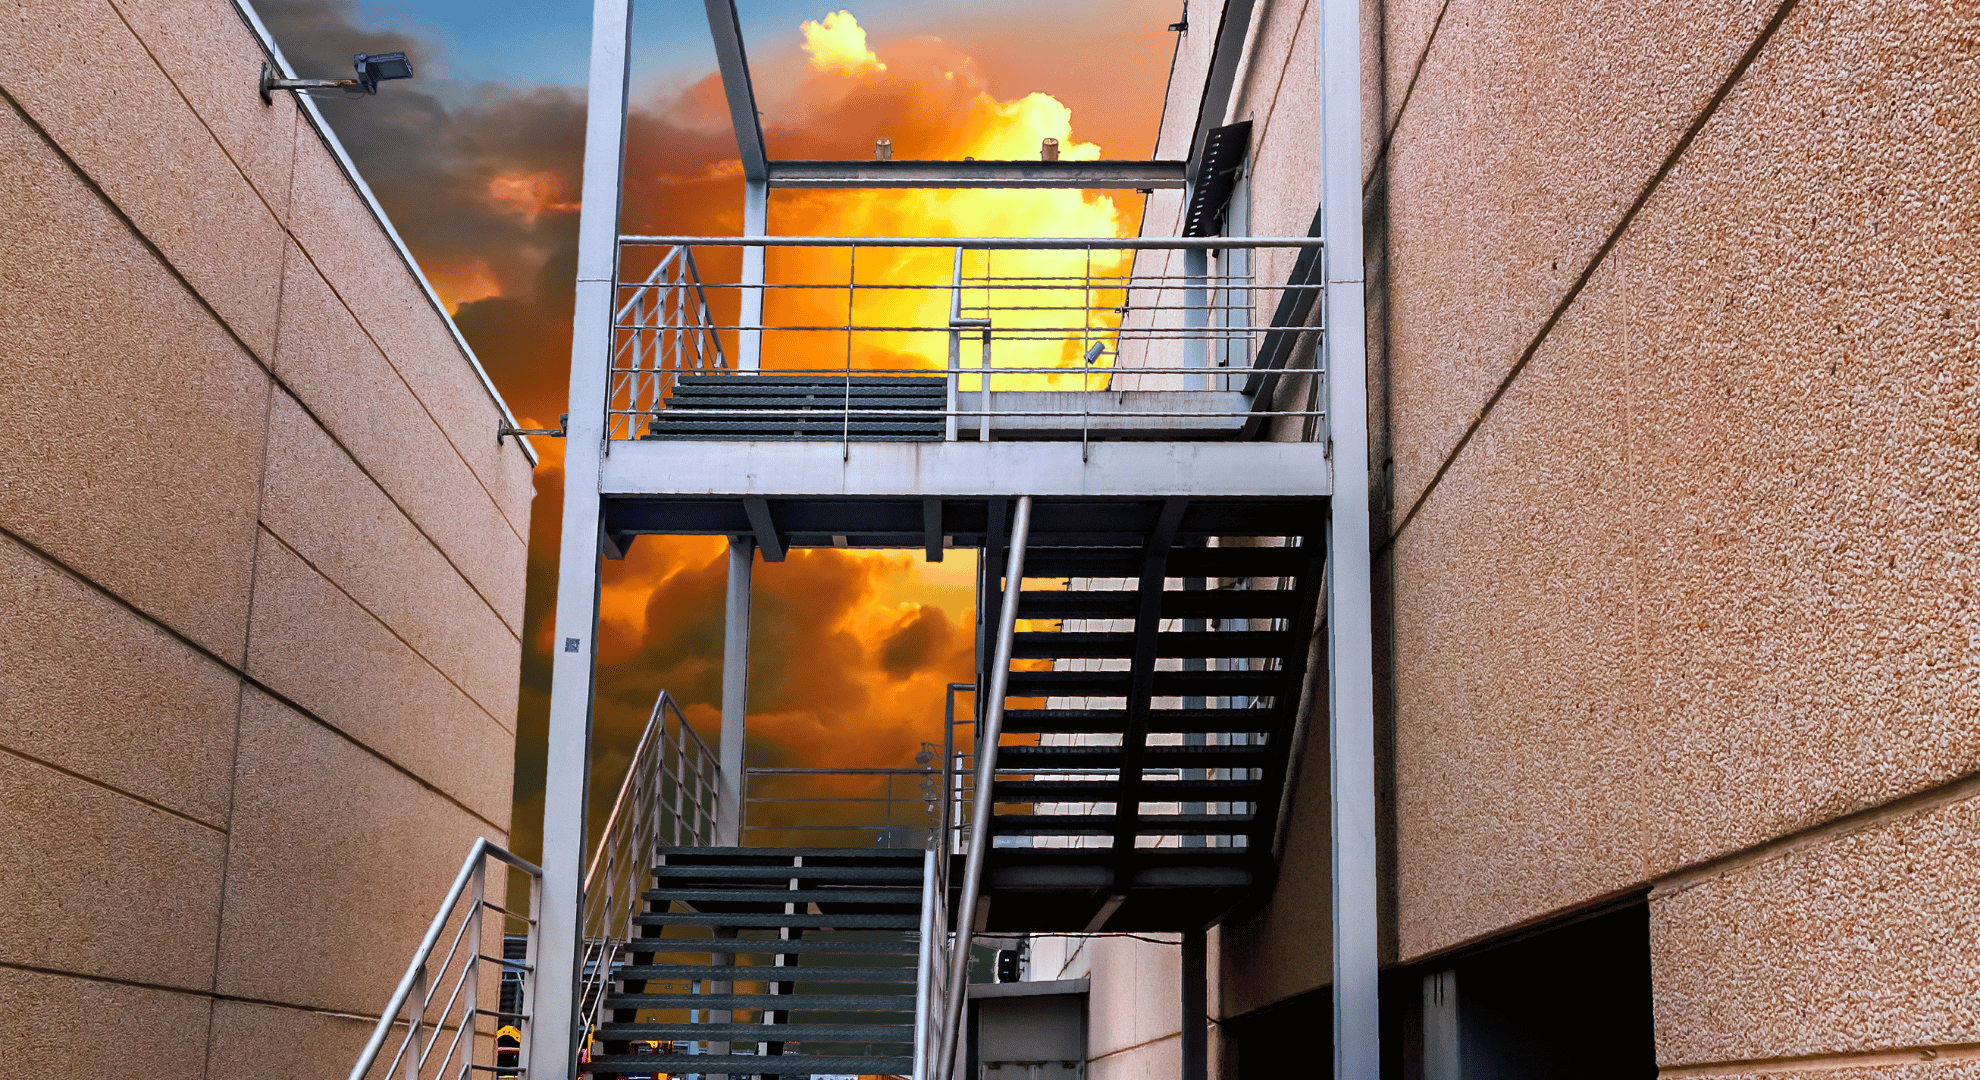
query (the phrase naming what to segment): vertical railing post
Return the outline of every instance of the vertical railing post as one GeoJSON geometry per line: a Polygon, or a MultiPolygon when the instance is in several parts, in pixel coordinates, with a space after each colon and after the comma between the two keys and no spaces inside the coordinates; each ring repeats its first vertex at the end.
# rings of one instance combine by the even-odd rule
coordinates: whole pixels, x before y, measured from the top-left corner
{"type": "Polygon", "coordinates": [[[517,1025],[520,1035],[517,1059],[521,1075],[534,1076],[531,1066],[531,1046],[536,1030],[535,1020],[537,1001],[537,968],[540,961],[539,932],[542,895],[542,879],[530,874],[528,894],[530,916],[525,924],[525,944],[518,1010],[522,1014],[517,1025]]]}
{"type": "Polygon", "coordinates": [[[730,537],[725,616],[719,770],[717,774],[716,819],[716,846],[739,846],[741,842],[741,788],[744,764],[752,573],[755,544],[749,537],[730,537]]]}
{"type": "MultiPolygon", "coordinates": [[[[746,328],[761,326],[763,317],[766,250],[764,246],[744,246],[742,250],[738,325],[746,328]]],[[[767,181],[745,180],[743,231],[744,237],[764,237],[767,229],[767,181]]],[[[760,370],[761,331],[756,329],[738,330],[737,371],[754,372],[760,370]]]]}
{"type": "Polygon", "coordinates": [[[488,859],[484,857],[476,862],[470,898],[470,924],[469,936],[472,948],[467,960],[466,985],[466,998],[461,1023],[467,1030],[459,1036],[466,1044],[463,1066],[472,1066],[478,1047],[480,983],[482,974],[481,959],[486,945],[485,936],[486,882],[488,859]]]}
{"type": "Polygon", "coordinates": [[[403,1080],[419,1080],[420,1065],[425,1054],[424,1012],[429,990],[429,969],[423,961],[419,968],[407,1001],[409,1032],[401,1052],[404,1066],[403,1080]]]}

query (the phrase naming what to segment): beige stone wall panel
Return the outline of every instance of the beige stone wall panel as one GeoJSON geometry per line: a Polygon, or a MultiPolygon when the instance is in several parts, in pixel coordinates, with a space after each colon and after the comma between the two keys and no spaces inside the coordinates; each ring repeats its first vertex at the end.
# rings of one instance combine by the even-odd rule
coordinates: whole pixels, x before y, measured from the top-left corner
{"type": "Polygon", "coordinates": [[[1980,977],[1980,835],[1980,800],[1969,799],[1739,868],[1651,903],[1659,1062],[1667,1066],[1980,1043],[1980,1004],[1971,991],[1980,977]]]}
{"type": "Polygon", "coordinates": [[[8,193],[8,227],[0,228],[0,324],[8,328],[7,362],[0,365],[0,430],[6,433],[0,460],[0,523],[220,656],[238,662],[243,647],[267,394],[267,377],[98,197],[10,110],[0,110],[0,189],[8,193]]]}
{"type": "Polygon", "coordinates": [[[269,530],[405,640],[493,716],[513,716],[516,706],[519,641],[442,555],[291,399],[278,393],[270,418],[270,457],[262,520],[269,530]]]}
{"type": "MultiPolygon", "coordinates": [[[[271,105],[262,102],[256,85],[264,55],[228,0],[110,0],[117,12],[149,48],[150,53],[203,124],[278,219],[285,216],[299,112],[291,93],[275,92],[271,105]]],[[[340,77],[339,73],[306,73],[304,77],[340,77]]]]}
{"type": "MultiPolygon", "coordinates": [[[[216,990],[223,995],[373,1015],[384,1006],[474,839],[493,831],[433,791],[335,733],[255,691],[245,696],[216,990]],[[279,962],[282,957],[315,957],[317,962],[304,966],[279,962]]],[[[490,895],[503,895],[500,880],[491,882],[490,895]]]]}
{"type": "Polygon", "coordinates": [[[514,747],[513,716],[492,717],[388,628],[267,533],[263,533],[256,570],[257,591],[247,670],[262,683],[505,828],[509,819],[514,747]]]}
{"type": "Polygon", "coordinates": [[[1980,139],[1956,118],[1980,114],[1971,56],[1980,14],[1958,1],[1803,4],[1647,210],[1628,250],[1637,270],[1631,340],[1644,533],[1643,651],[1660,738],[1652,747],[1673,796],[1656,820],[1656,862],[1686,864],[1966,774],[1980,766],[1980,599],[1973,523],[1980,518],[1980,264],[1971,228],[1980,217],[1980,139]]]}
{"type": "MultiPolygon", "coordinates": [[[[1323,722],[1318,730],[1308,727],[1286,827],[1286,843],[1271,893],[1256,904],[1228,915],[1215,932],[1212,954],[1213,1015],[1230,1018],[1332,982],[1331,865],[1332,861],[1330,767],[1327,737],[1323,722]]],[[[1318,709],[1310,724],[1322,721],[1325,707],[1318,709]]]]}
{"type": "MultiPolygon", "coordinates": [[[[266,358],[273,343],[283,253],[280,227],[271,210],[194,113],[107,0],[21,0],[13,6],[8,48],[0,51],[0,85],[94,180],[257,355],[266,358]]],[[[253,95],[251,76],[245,76],[239,92],[253,95]]]]}
{"type": "Polygon", "coordinates": [[[238,676],[14,543],[0,537],[0,610],[11,614],[0,622],[0,693],[0,744],[222,828],[226,826],[238,691],[238,676]]]}
{"type": "MultiPolygon", "coordinates": [[[[285,1080],[345,1080],[369,1037],[375,1023],[353,1017],[252,1003],[221,1000],[215,1003],[211,1039],[209,1077],[267,1077],[285,1080]]],[[[383,1075],[384,1062],[380,1062],[374,1075],[383,1075]]]]}
{"type": "Polygon", "coordinates": [[[285,283],[283,315],[275,373],[466,577],[515,633],[520,633],[525,582],[526,544],[408,386],[299,250],[292,250],[285,283]]]}
{"type": "Polygon", "coordinates": [[[0,752],[0,912],[6,913],[7,932],[0,935],[0,962],[170,987],[206,990],[212,985],[225,836],[220,832],[47,767],[0,752]]]}
{"type": "MultiPolygon", "coordinates": [[[[210,997],[0,967],[0,1015],[7,1017],[4,1052],[0,1052],[0,1080],[43,1080],[66,1071],[90,1072],[93,1067],[85,1063],[100,1055],[114,1054],[116,1064],[105,1072],[151,1080],[205,1080],[210,997]]],[[[276,1075],[247,1072],[232,1075],[276,1075]]]]}
{"type": "Polygon", "coordinates": [[[1391,355],[1396,502],[1409,508],[1629,204],[1765,23],[1774,5],[1763,0],[1696,0],[1651,5],[1624,0],[1571,4],[1452,0],[1391,148],[1390,197],[1391,355]]]}
{"type": "Polygon", "coordinates": [[[1973,114],[1980,87],[1963,74],[1973,14],[1952,4],[1804,4],[1732,96],[1396,545],[1399,865],[1404,957],[1422,954],[1970,773],[1980,764],[1973,532],[1980,505],[1980,396],[1972,238],[1980,154],[1951,117],[1973,114]]]}
{"type": "MultiPolygon", "coordinates": [[[[1318,42],[1320,12],[1317,4],[1258,3],[1253,16],[1259,20],[1252,63],[1240,73],[1235,120],[1253,120],[1249,191],[1252,236],[1306,236],[1318,204],[1320,167],[1318,42]]],[[[1253,254],[1253,279],[1260,284],[1284,284],[1300,254],[1297,249],[1257,249],[1253,254]]],[[[1253,325],[1268,326],[1280,299],[1278,291],[1255,293],[1253,325]]]]}
{"type": "Polygon", "coordinates": [[[340,166],[323,143],[306,132],[298,142],[290,228],[314,267],[356,318],[504,512],[517,535],[525,534],[532,488],[531,467],[513,439],[498,449],[495,440],[500,411],[451,334],[436,316],[431,302],[351,187],[340,166]]]}
{"type": "Polygon", "coordinates": [[[1623,887],[1644,877],[1644,784],[1638,710],[1642,677],[1632,622],[1637,584],[1632,561],[1636,545],[1627,441],[1627,382],[1608,360],[1616,343],[1599,314],[1604,295],[1592,293],[1561,346],[1531,366],[1393,550],[1399,588],[1395,601],[1396,802],[1400,952],[1406,960],[1623,887]]]}

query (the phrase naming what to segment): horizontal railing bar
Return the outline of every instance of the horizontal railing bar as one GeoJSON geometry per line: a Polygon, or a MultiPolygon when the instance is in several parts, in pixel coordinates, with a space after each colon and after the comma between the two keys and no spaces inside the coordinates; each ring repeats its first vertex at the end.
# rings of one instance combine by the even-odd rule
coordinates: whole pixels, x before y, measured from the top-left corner
{"type": "MultiPolygon", "coordinates": [[[[1245,340],[1279,328],[1265,326],[1251,327],[1210,327],[1200,331],[1168,326],[1141,329],[1126,327],[1087,328],[1075,326],[1023,326],[1000,330],[990,327],[993,338],[1003,341],[1067,339],[1089,333],[1101,338],[1122,337],[1129,341],[1178,340],[1245,340]]],[[[708,329],[726,331],[865,333],[951,333],[949,327],[842,323],[830,325],[714,324],[708,329]]],[[[660,331],[668,328],[620,324],[613,329],[627,332],[660,331]]],[[[965,328],[979,334],[983,328],[965,328]]]]}
{"type": "MultiPolygon", "coordinates": [[[[1246,369],[1205,366],[1097,366],[1089,368],[1030,366],[994,366],[988,369],[971,367],[957,369],[958,374],[980,378],[986,371],[993,376],[1018,375],[1040,375],[1074,377],[1089,377],[1162,374],[1242,374],[1246,369]]],[[[731,376],[739,380],[796,376],[831,378],[886,376],[920,376],[928,379],[931,385],[951,374],[946,368],[774,368],[746,374],[736,373],[731,376]]],[[[1280,374],[1325,374],[1325,368],[1275,368],[1274,372],[1280,374]]],[[[612,368],[616,374],[651,374],[651,369],[612,368]]],[[[854,389],[865,389],[857,384],[854,389]]]]}
{"type": "Polygon", "coordinates": [[[773,769],[752,767],[743,771],[751,777],[932,777],[940,774],[940,769],[773,769]]]}
{"type": "Polygon", "coordinates": [[[924,248],[988,250],[1198,250],[1323,247],[1323,241],[1318,237],[1085,238],[939,237],[844,237],[620,235],[620,245],[653,246],[795,248],[804,247],[845,248],[924,248]]]}
{"type": "MultiPolygon", "coordinates": [[[[1325,410],[1168,411],[1128,411],[1082,412],[1078,410],[969,410],[833,408],[828,405],[812,409],[684,408],[677,410],[657,410],[677,415],[706,417],[711,420],[731,421],[743,417],[800,417],[823,419],[847,416],[920,418],[930,420],[949,417],[967,418],[996,417],[1042,418],[1087,416],[1095,419],[1118,418],[1205,418],[1263,416],[1326,416],[1325,410]]],[[[612,410],[614,416],[654,416],[656,411],[647,409],[612,410]]],[[[1024,391],[991,391],[995,393],[1020,393],[1024,391]]]]}

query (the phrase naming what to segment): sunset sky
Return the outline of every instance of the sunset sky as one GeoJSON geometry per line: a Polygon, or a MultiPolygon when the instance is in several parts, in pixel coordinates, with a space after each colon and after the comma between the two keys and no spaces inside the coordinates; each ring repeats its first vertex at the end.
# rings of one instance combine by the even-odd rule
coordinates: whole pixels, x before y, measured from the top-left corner
{"type": "MultiPolygon", "coordinates": [[[[408,50],[420,75],[361,102],[324,101],[323,109],[524,426],[555,426],[566,396],[590,5],[562,0],[258,0],[256,6],[301,75],[337,77],[357,51],[408,50]]],[[[787,0],[741,0],[739,5],[770,154],[782,158],[870,158],[876,137],[892,138],[896,158],[1036,158],[1041,137],[1059,137],[1068,157],[1147,158],[1155,140],[1180,4],[1174,0],[878,0],[841,7],[787,0]]],[[[966,555],[924,565],[919,552],[861,553],[807,550],[756,568],[749,725],[751,765],[907,766],[923,739],[938,739],[944,683],[971,677],[974,564],[966,555]]],[[[609,797],[658,690],[670,689],[711,742],[718,720],[725,550],[720,538],[641,538],[626,561],[605,564],[593,801],[609,797]]],[[[638,4],[624,225],[628,232],[729,235],[740,231],[741,173],[700,1],[638,4]]],[[[1139,222],[1138,197],[1071,192],[892,192],[772,194],[772,233],[844,235],[1131,235],[1139,222]]],[[[541,457],[531,539],[513,841],[520,854],[537,853],[562,473],[559,441],[535,439],[541,457]]]]}

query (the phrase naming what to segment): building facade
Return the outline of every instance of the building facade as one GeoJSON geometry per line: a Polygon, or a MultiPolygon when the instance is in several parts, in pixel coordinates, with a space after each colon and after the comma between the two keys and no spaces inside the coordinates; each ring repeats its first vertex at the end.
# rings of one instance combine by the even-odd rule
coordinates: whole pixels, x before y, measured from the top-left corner
{"type": "Polygon", "coordinates": [[[0,326],[0,656],[0,1078],[105,1070],[157,1078],[344,1075],[472,841],[508,835],[532,454],[515,440],[496,444],[504,407],[320,117],[284,92],[263,103],[257,77],[273,46],[227,0],[62,0],[11,9],[0,55],[0,326]]]}
{"type": "MultiPolygon", "coordinates": [[[[1961,1075],[1980,1035],[1971,989],[1980,959],[1980,818],[1980,616],[1975,613],[1975,499],[1980,496],[1980,280],[1971,224],[1980,218],[1980,154],[1968,118],[1980,114],[1979,17],[1970,4],[1805,1],[1606,6],[1389,0],[1362,4],[1371,454],[1374,469],[1385,1072],[1410,1077],[1961,1075]]],[[[1325,1060],[1330,975],[1326,732],[1309,728],[1275,889],[1211,933],[1213,1069],[1244,1078],[1325,1060]]],[[[1223,20],[1249,16],[1226,123],[1251,122],[1248,160],[1227,220],[1256,235],[1303,234],[1316,208],[1317,3],[1189,3],[1158,157],[1182,157],[1223,20]]],[[[1034,978],[1093,978],[1092,1076],[1172,1076],[1179,1017],[1173,995],[1155,992],[1173,945],[1070,940],[1035,943],[1034,978]]],[[[1144,232],[1169,235],[1181,225],[1180,196],[1157,193],[1144,232]]]]}

